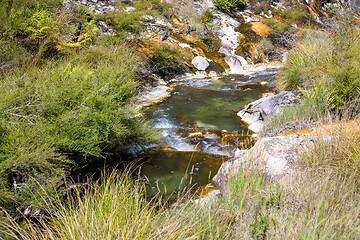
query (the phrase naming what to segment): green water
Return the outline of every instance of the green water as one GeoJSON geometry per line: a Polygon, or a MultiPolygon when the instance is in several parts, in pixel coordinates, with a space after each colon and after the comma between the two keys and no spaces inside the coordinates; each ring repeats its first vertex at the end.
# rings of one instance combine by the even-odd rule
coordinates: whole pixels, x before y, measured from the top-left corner
{"type": "Polygon", "coordinates": [[[179,186],[189,185],[197,187],[207,184],[218,170],[222,162],[228,160],[242,141],[249,138],[240,139],[239,137],[232,137],[237,140],[224,142],[223,133],[241,136],[249,132],[246,127],[235,114],[246,104],[259,98],[268,91],[267,86],[261,84],[262,81],[271,81],[274,76],[274,72],[266,72],[251,77],[233,76],[220,77],[208,79],[179,81],[172,83],[174,89],[168,99],[162,102],[148,107],[145,111],[148,120],[152,121],[153,127],[159,129],[161,140],[158,145],[167,148],[163,150],[158,147],[148,149],[143,155],[143,161],[141,173],[149,184],[149,190],[153,195],[159,191],[168,193],[174,190],[178,190],[179,186]],[[202,137],[192,138],[188,137],[192,133],[201,133],[202,137]]]}
{"type": "Polygon", "coordinates": [[[148,191],[151,195],[153,195],[160,191],[164,193],[170,193],[186,187],[198,187],[209,182],[212,178],[222,163],[228,159],[228,157],[209,154],[198,152],[167,151],[166,151],[152,151],[143,159],[145,163],[141,165],[141,171],[146,174],[147,177],[146,182],[150,183],[148,191]]]}

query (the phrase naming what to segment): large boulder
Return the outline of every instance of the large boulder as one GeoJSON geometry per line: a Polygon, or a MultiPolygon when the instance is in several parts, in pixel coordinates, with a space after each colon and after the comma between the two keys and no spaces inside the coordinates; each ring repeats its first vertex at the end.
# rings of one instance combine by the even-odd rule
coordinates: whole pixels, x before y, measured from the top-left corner
{"type": "Polygon", "coordinates": [[[206,58],[201,56],[197,56],[192,60],[191,64],[192,63],[196,69],[202,71],[206,70],[209,66],[210,65],[206,58]]]}
{"type": "Polygon", "coordinates": [[[218,172],[214,177],[213,180],[220,190],[222,194],[226,195],[229,184],[234,181],[239,173],[239,169],[242,167],[249,169],[254,168],[262,170],[264,172],[266,180],[276,180],[285,175],[291,174],[293,170],[292,166],[295,161],[298,160],[299,156],[298,151],[306,148],[316,137],[308,135],[289,135],[285,136],[269,137],[260,139],[251,149],[245,150],[237,151],[233,159],[222,164],[218,172]]]}
{"type": "Polygon", "coordinates": [[[281,111],[284,107],[291,106],[299,102],[298,97],[300,96],[300,92],[284,91],[276,95],[270,96],[266,96],[259,99],[246,105],[242,110],[237,113],[237,116],[241,118],[241,120],[250,125],[247,127],[254,132],[259,132],[263,125],[263,121],[267,116],[272,115],[281,111]]]}

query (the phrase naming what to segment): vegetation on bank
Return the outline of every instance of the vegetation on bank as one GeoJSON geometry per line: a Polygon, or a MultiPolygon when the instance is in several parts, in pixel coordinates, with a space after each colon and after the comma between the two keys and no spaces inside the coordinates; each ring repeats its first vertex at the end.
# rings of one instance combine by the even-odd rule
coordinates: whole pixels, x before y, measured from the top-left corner
{"type": "Polygon", "coordinates": [[[223,11],[231,12],[231,11],[240,9],[241,8],[245,6],[249,2],[246,0],[214,0],[214,5],[215,3],[216,7],[223,11]]]}
{"type": "MultiPolygon", "coordinates": [[[[113,173],[99,180],[80,187],[64,185],[62,176],[69,168],[104,159],[115,154],[124,146],[151,138],[143,122],[135,118],[135,113],[127,108],[139,86],[138,72],[140,61],[132,45],[125,38],[128,32],[137,33],[142,26],[137,20],[142,14],[161,14],[169,16],[167,6],[153,1],[138,1],[135,12],[120,11],[104,17],[94,16],[85,8],[80,7],[74,11],[66,14],[58,10],[62,1],[8,0],[0,8],[0,34],[1,85],[0,94],[0,205],[9,211],[0,213],[0,238],[21,239],[252,239],[359,239],[359,175],[360,165],[359,124],[350,127],[340,122],[328,133],[332,139],[314,141],[295,167],[299,172],[275,184],[266,182],[262,171],[244,166],[239,175],[229,186],[228,194],[204,205],[195,202],[191,192],[180,195],[176,203],[171,204],[161,199],[146,199],[143,182],[132,179],[129,172],[113,173]],[[108,22],[119,34],[112,36],[97,36],[96,19],[108,22]],[[12,216],[20,205],[42,210],[42,214],[12,216]],[[68,191],[59,190],[60,185],[68,191]]],[[[293,47],[283,77],[276,85],[281,89],[299,89],[305,97],[298,107],[287,109],[269,121],[276,127],[288,124],[300,124],[306,120],[317,121],[338,111],[351,117],[359,92],[359,31],[350,18],[339,18],[324,30],[299,31],[299,41],[291,43],[293,47]]],[[[156,48],[149,64],[151,70],[178,72],[183,66],[177,52],[170,48],[156,48]]],[[[302,21],[304,15],[284,11],[286,30],[295,21],[302,21]]],[[[209,23],[208,14],[203,21],[209,23]]]]}
{"type": "Polygon", "coordinates": [[[141,62],[133,46],[120,35],[108,36],[100,36],[94,21],[94,17],[87,8],[81,6],[69,12],[60,11],[62,1],[6,1],[0,6],[1,10],[0,43],[1,53],[0,124],[0,172],[1,206],[14,213],[17,207],[35,204],[33,193],[39,183],[50,192],[63,184],[64,173],[68,173],[72,169],[96,162],[101,162],[110,157],[118,157],[122,149],[132,143],[150,140],[152,136],[142,120],[135,117],[136,113],[127,106],[138,92],[140,79],[138,73],[141,62]]]}
{"type": "Polygon", "coordinates": [[[280,114],[272,116],[265,120],[266,125],[262,134],[271,135],[285,129],[293,130],[311,126],[322,122],[331,121],[331,119],[342,118],[350,119],[359,114],[360,78],[360,41],[359,36],[360,32],[359,27],[356,23],[353,13],[345,12],[344,13],[326,21],[326,26],[321,29],[303,29],[298,34],[297,41],[291,40],[288,42],[291,46],[286,64],[281,77],[276,80],[276,86],[280,91],[285,90],[297,90],[301,92],[303,96],[300,100],[300,104],[294,107],[286,109],[280,114]]]}
{"type": "Polygon", "coordinates": [[[358,189],[359,179],[359,142],[360,128],[358,124],[349,129],[346,124],[339,122],[329,133],[334,137],[330,139],[320,139],[309,146],[309,151],[303,152],[301,159],[294,167],[297,171],[276,183],[266,182],[262,171],[253,167],[259,164],[243,166],[237,178],[230,182],[227,197],[217,197],[204,204],[192,200],[191,194],[179,196],[178,201],[170,205],[160,199],[146,199],[143,182],[131,180],[126,170],[123,174],[113,173],[99,181],[77,190],[68,196],[72,200],[65,202],[47,200],[47,211],[56,217],[41,217],[31,219],[26,226],[19,226],[14,219],[6,224],[8,234],[16,239],[213,239],[355,239],[359,239],[359,228],[360,198],[358,189]]]}

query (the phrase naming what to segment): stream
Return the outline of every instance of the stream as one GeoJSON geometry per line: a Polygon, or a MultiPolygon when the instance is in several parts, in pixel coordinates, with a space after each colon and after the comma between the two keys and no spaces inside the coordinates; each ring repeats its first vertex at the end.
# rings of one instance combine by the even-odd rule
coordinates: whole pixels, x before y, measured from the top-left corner
{"type": "Polygon", "coordinates": [[[264,82],[271,82],[277,71],[262,71],[250,76],[234,75],[201,79],[192,79],[170,82],[173,90],[168,98],[160,103],[151,105],[145,109],[144,113],[151,122],[153,127],[159,131],[160,139],[159,143],[148,147],[146,151],[142,154],[141,175],[148,184],[148,193],[151,197],[159,192],[168,194],[186,187],[198,188],[209,183],[218,170],[221,164],[233,156],[236,148],[244,149],[249,148],[253,145],[252,132],[246,129],[246,125],[239,120],[236,114],[244,105],[261,97],[265,93],[269,92],[269,86],[264,82]]]}

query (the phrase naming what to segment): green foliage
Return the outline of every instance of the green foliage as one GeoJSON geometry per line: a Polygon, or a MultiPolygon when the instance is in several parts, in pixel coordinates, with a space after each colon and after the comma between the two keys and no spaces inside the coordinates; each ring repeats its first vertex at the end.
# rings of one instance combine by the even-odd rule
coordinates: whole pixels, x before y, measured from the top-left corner
{"type": "Polygon", "coordinates": [[[2,16],[5,24],[6,29],[1,29],[3,33],[9,36],[14,37],[25,37],[33,40],[52,34],[57,33],[59,29],[58,23],[52,17],[52,13],[49,7],[46,2],[40,3],[36,3],[36,1],[30,1],[26,4],[18,4],[21,6],[16,6],[16,2],[12,4],[10,1],[6,1],[8,5],[6,7],[11,9],[2,16]]]}
{"type": "Polygon", "coordinates": [[[259,211],[255,216],[254,222],[251,224],[252,230],[251,234],[254,239],[258,239],[262,240],[266,239],[268,228],[269,230],[269,221],[268,216],[259,211]]]}
{"type": "MultiPolygon", "coordinates": [[[[284,73],[284,77],[278,80],[277,84],[280,89],[295,89],[299,87],[306,88],[310,91],[316,91],[314,82],[323,82],[323,94],[331,93],[331,97],[324,97],[329,99],[328,105],[333,109],[343,109],[355,103],[356,100],[359,95],[360,83],[360,73],[359,56],[360,42],[358,38],[359,30],[350,26],[347,29],[339,28],[333,33],[325,32],[315,32],[310,35],[306,33],[302,40],[296,44],[289,56],[284,73]]],[[[340,21],[338,27],[343,27],[340,21]]]]}
{"type": "Polygon", "coordinates": [[[272,30],[269,35],[265,38],[268,43],[265,45],[269,46],[265,49],[267,55],[269,59],[279,57],[272,53],[276,50],[276,52],[281,52],[282,49],[287,48],[287,49],[291,48],[292,43],[293,39],[297,39],[297,33],[299,30],[298,26],[303,26],[307,21],[307,14],[303,7],[294,5],[295,6],[280,10],[278,13],[281,18],[267,18],[263,20],[265,24],[272,28],[272,30]]]}
{"type": "Polygon", "coordinates": [[[291,7],[280,11],[280,14],[282,18],[283,18],[287,25],[290,25],[295,23],[299,24],[301,21],[306,20],[306,13],[303,7],[301,6],[294,6],[296,7],[291,7]]]}
{"type": "Polygon", "coordinates": [[[230,12],[234,10],[240,9],[240,7],[241,7],[248,4],[248,1],[246,0],[214,0],[215,5],[221,10],[225,11],[230,12]]]}
{"type": "Polygon", "coordinates": [[[150,61],[150,67],[153,73],[157,74],[163,78],[170,78],[175,76],[184,72],[186,68],[183,58],[183,54],[177,49],[167,45],[163,45],[159,47],[156,47],[150,61]]]}
{"type": "MultiPolygon", "coordinates": [[[[99,46],[79,52],[64,58],[60,61],[51,61],[39,68],[35,67],[25,73],[20,73],[9,76],[2,81],[0,92],[0,124],[1,130],[0,139],[0,161],[1,177],[12,182],[14,177],[18,183],[27,186],[21,190],[23,196],[28,193],[27,189],[31,178],[37,179],[40,183],[47,183],[50,178],[60,177],[65,169],[72,165],[79,166],[98,160],[118,151],[118,149],[140,139],[146,140],[148,135],[143,123],[134,117],[135,112],[127,107],[136,92],[135,71],[136,58],[126,46],[111,46],[103,47],[99,46]]],[[[30,195],[29,201],[33,200],[30,195]]]]}
{"type": "Polygon", "coordinates": [[[212,23],[212,21],[215,17],[215,13],[214,9],[210,9],[210,8],[208,9],[204,12],[203,13],[201,16],[201,21],[206,28],[209,29],[212,27],[211,21],[212,23]]]}
{"type": "Polygon", "coordinates": [[[325,10],[331,14],[335,14],[339,9],[339,6],[338,5],[333,3],[328,3],[330,4],[327,4],[325,9],[327,9],[325,10]]]}
{"type": "Polygon", "coordinates": [[[161,15],[170,18],[172,15],[170,5],[166,3],[163,3],[159,0],[152,0],[150,1],[142,0],[134,2],[136,3],[133,6],[134,9],[129,9],[129,5],[119,5],[118,11],[109,12],[104,18],[107,22],[111,24],[116,30],[120,32],[120,34],[125,34],[121,32],[123,31],[134,33],[138,33],[144,29],[143,16],[148,15],[161,15]]]}
{"type": "Polygon", "coordinates": [[[318,79],[311,83],[312,88],[307,89],[299,87],[299,89],[303,96],[299,100],[299,104],[284,109],[279,113],[271,116],[265,119],[265,124],[261,134],[264,135],[274,135],[285,130],[289,130],[291,131],[309,127],[316,123],[320,123],[329,121],[330,115],[329,111],[333,102],[333,93],[328,84],[327,79],[318,79]]]}

